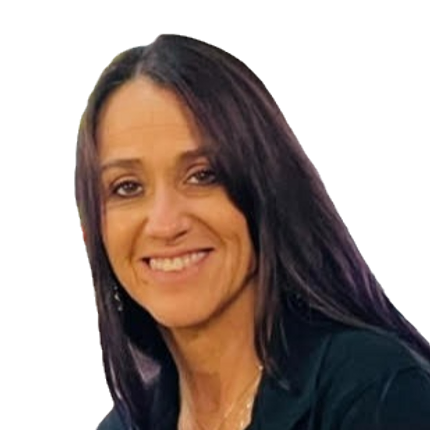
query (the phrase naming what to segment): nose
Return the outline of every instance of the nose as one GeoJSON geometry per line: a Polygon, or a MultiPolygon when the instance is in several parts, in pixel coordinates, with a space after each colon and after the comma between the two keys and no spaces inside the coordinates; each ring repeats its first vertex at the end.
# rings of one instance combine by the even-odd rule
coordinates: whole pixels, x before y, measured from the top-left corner
{"type": "Polygon", "coordinates": [[[156,192],[152,197],[148,203],[146,216],[145,231],[145,235],[152,239],[157,239],[165,241],[173,241],[184,235],[190,228],[190,220],[186,213],[186,206],[182,196],[178,195],[174,190],[163,189],[156,192]]]}

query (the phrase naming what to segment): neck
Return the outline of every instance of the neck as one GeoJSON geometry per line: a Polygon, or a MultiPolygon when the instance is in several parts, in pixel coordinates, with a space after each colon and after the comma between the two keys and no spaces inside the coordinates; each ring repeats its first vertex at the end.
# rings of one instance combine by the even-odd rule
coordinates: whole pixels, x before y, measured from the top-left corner
{"type": "Polygon", "coordinates": [[[198,327],[174,329],[162,329],[163,335],[176,363],[179,372],[181,407],[180,419],[200,424],[202,428],[223,428],[222,420],[232,405],[244,401],[254,394],[245,392],[256,388],[259,376],[259,361],[256,354],[254,343],[254,288],[248,288],[243,294],[240,303],[233,303],[221,314],[198,327]]]}

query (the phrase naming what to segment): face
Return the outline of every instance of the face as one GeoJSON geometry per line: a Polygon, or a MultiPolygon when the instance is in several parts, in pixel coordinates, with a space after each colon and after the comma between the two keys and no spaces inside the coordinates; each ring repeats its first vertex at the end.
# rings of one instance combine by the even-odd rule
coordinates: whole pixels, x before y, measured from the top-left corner
{"type": "Polygon", "coordinates": [[[188,327],[202,324],[220,316],[233,306],[240,307],[253,290],[249,275],[254,268],[255,258],[246,220],[242,213],[231,202],[201,148],[199,134],[188,111],[174,93],[157,85],[146,79],[140,79],[123,84],[106,102],[100,114],[97,137],[102,173],[103,195],[103,238],[108,257],[118,279],[134,300],[147,310],[164,327],[188,327]]]}

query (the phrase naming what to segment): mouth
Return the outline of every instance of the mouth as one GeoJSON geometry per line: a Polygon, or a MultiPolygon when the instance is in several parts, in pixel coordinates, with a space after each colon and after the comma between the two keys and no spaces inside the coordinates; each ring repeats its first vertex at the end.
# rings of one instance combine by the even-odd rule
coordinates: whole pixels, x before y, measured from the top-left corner
{"type": "MultiPolygon", "coordinates": [[[[200,252],[204,252],[206,253],[214,250],[211,248],[206,248],[204,249],[196,249],[196,250],[189,253],[190,254],[200,252]]],[[[149,263],[152,257],[146,257],[142,259],[145,263],[149,265],[149,263]]]]}
{"type": "Polygon", "coordinates": [[[213,253],[213,249],[203,249],[195,252],[205,253],[204,254],[201,259],[191,263],[190,265],[176,270],[167,271],[160,268],[154,268],[149,265],[150,258],[142,258],[144,277],[150,279],[154,284],[163,285],[171,285],[184,283],[186,281],[191,282],[201,273],[211,259],[213,253]]]}

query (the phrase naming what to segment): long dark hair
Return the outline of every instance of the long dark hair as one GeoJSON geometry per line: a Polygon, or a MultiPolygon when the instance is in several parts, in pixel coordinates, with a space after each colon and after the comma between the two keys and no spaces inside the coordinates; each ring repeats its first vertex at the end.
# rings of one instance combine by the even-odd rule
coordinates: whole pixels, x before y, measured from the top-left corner
{"type": "Polygon", "coordinates": [[[86,237],[86,243],[96,294],[102,350],[107,381],[116,407],[130,428],[159,430],[174,428],[179,411],[177,370],[151,316],[131,299],[116,278],[106,254],[101,235],[101,210],[98,154],[95,134],[100,108],[112,92],[127,81],[144,76],[175,92],[189,108],[198,123],[211,162],[232,201],[246,217],[258,261],[258,273],[255,327],[255,344],[260,358],[269,373],[281,375],[285,348],[284,315],[295,306],[303,313],[313,310],[330,319],[351,326],[393,333],[413,351],[430,360],[430,345],[391,303],[364,260],[330,199],[316,170],[305,154],[274,100],[260,80],[240,61],[222,50],[191,38],[173,35],[161,35],[150,45],[131,49],[117,56],[102,74],[94,89],[82,118],[78,138],[75,182],[77,203],[86,237]],[[118,292],[124,309],[119,313],[115,296],[118,292]]]}

